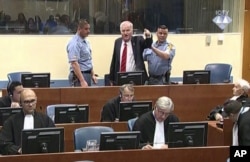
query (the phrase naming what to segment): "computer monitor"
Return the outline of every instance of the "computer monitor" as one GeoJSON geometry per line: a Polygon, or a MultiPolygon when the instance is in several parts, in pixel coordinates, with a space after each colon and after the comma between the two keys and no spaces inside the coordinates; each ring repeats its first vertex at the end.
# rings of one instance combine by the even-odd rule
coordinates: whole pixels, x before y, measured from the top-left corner
{"type": "Polygon", "coordinates": [[[50,87],[50,73],[23,73],[25,74],[21,74],[21,80],[23,87],[35,88],[44,87],[50,87]]]}
{"type": "Polygon", "coordinates": [[[140,135],[140,131],[130,131],[128,132],[102,132],[100,136],[100,144],[99,149],[100,151],[105,150],[121,150],[134,149],[138,149],[139,147],[140,135]]]}
{"type": "Polygon", "coordinates": [[[28,154],[47,153],[51,153],[64,152],[64,128],[60,127],[52,127],[48,128],[39,128],[26,130],[22,130],[21,139],[22,154],[28,154]]]}
{"type": "Polygon", "coordinates": [[[207,139],[208,123],[206,122],[177,122],[173,123],[169,123],[168,134],[168,146],[169,148],[178,147],[197,147],[206,146],[207,144],[207,139]]]}
{"type": "Polygon", "coordinates": [[[61,106],[63,107],[57,106],[55,108],[55,118],[54,122],[57,123],[81,123],[88,122],[89,118],[89,105],[87,104],[83,105],[67,106],[61,106]]]}
{"type": "Polygon", "coordinates": [[[0,125],[1,127],[4,123],[6,119],[7,120],[11,115],[18,113],[22,111],[22,108],[17,108],[5,107],[1,107],[0,110],[0,125]]]}
{"type": "Polygon", "coordinates": [[[152,110],[152,101],[133,101],[131,102],[120,102],[119,107],[119,121],[128,121],[130,119],[138,117],[147,112],[151,110],[152,110]]]}
{"type": "Polygon", "coordinates": [[[183,84],[209,84],[210,82],[210,71],[206,70],[189,70],[187,71],[183,71],[183,84]]]}
{"type": "Polygon", "coordinates": [[[135,72],[118,72],[117,75],[117,85],[130,84],[138,85],[142,85],[144,84],[143,81],[143,72],[141,71],[137,71],[135,72]]]}

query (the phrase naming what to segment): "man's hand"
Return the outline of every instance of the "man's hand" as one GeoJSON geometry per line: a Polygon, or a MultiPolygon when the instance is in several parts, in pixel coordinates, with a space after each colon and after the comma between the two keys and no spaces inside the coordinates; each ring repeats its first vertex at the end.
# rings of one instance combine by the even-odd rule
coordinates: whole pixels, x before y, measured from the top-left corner
{"type": "Polygon", "coordinates": [[[145,27],[144,32],[144,34],[146,38],[150,38],[151,36],[151,32],[147,29],[145,27]]]}
{"type": "Polygon", "coordinates": [[[85,80],[80,82],[82,88],[83,87],[88,87],[88,84],[85,80]]]}
{"type": "Polygon", "coordinates": [[[17,108],[21,107],[19,103],[17,102],[12,102],[11,104],[11,108],[17,108]]]}
{"type": "Polygon", "coordinates": [[[150,150],[154,148],[149,144],[146,144],[148,145],[142,147],[143,150],[150,150]]]}
{"type": "Polygon", "coordinates": [[[96,75],[92,75],[92,80],[94,84],[97,84],[98,83],[98,79],[97,79],[96,75]]]}

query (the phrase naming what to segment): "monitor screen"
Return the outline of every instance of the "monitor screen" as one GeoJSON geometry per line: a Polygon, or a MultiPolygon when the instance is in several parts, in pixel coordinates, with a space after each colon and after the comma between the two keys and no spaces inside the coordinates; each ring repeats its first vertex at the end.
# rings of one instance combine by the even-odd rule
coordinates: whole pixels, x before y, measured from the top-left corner
{"type": "Polygon", "coordinates": [[[100,143],[99,150],[121,150],[134,149],[138,149],[139,147],[140,135],[140,131],[130,131],[128,132],[102,132],[100,136],[100,143]]]}
{"type": "Polygon", "coordinates": [[[120,102],[119,107],[119,121],[128,121],[130,119],[138,117],[147,112],[152,110],[152,101],[134,101],[130,102],[120,102]]]}
{"type": "Polygon", "coordinates": [[[1,108],[0,109],[0,125],[1,127],[4,123],[6,119],[7,119],[12,115],[18,113],[22,111],[22,108],[15,108],[7,107],[3,107],[1,108]]]}
{"type": "Polygon", "coordinates": [[[89,118],[89,105],[85,104],[85,105],[66,106],[60,107],[61,106],[56,106],[55,109],[55,123],[81,123],[88,122],[89,118]]]}
{"type": "Polygon", "coordinates": [[[143,72],[139,71],[135,72],[118,72],[117,75],[117,85],[130,84],[138,85],[142,85],[144,84],[143,81],[143,72]]]}
{"type": "Polygon", "coordinates": [[[21,143],[22,149],[22,154],[27,154],[46,153],[51,153],[64,152],[64,128],[58,127],[51,127],[49,128],[39,128],[26,130],[22,130],[21,139],[22,145],[21,143]]]}
{"type": "Polygon", "coordinates": [[[210,71],[204,70],[191,70],[189,71],[183,71],[183,84],[209,84],[210,82],[210,71]]]}
{"type": "Polygon", "coordinates": [[[178,147],[197,147],[206,146],[207,144],[207,135],[208,123],[206,122],[178,122],[174,123],[169,123],[168,136],[168,146],[169,148],[178,147]]]}
{"type": "Polygon", "coordinates": [[[33,87],[37,88],[42,87],[50,87],[50,73],[28,73],[24,74],[21,74],[21,80],[23,87],[33,88],[33,87]]]}

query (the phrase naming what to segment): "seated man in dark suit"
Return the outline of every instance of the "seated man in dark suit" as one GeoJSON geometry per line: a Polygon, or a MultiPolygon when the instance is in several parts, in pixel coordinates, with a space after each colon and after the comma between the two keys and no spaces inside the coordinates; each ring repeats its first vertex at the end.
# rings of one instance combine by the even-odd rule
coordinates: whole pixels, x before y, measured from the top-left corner
{"type": "Polygon", "coordinates": [[[22,107],[22,111],[13,115],[6,120],[0,132],[0,152],[3,154],[20,154],[22,153],[21,146],[21,133],[23,129],[45,128],[46,127],[56,127],[51,119],[51,118],[44,114],[35,111],[36,107],[37,99],[36,95],[34,91],[30,89],[25,89],[21,92],[20,97],[20,103],[22,107]]]}
{"type": "Polygon", "coordinates": [[[224,110],[226,114],[234,123],[233,130],[232,145],[235,146],[250,146],[250,107],[246,107],[242,106],[241,102],[239,102],[234,100],[229,102],[225,105],[224,110]]]}
{"type": "Polygon", "coordinates": [[[133,128],[133,131],[139,131],[141,132],[140,141],[141,146],[143,146],[142,149],[147,149],[160,148],[165,149],[163,148],[168,148],[167,144],[168,140],[167,136],[168,134],[168,127],[170,122],[179,122],[179,120],[177,116],[173,114],[174,109],[174,105],[172,101],[169,97],[163,96],[157,99],[154,110],[146,113],[140,116],[136,121],[133,128]]]}
{"type": "Polygon", "coordinates": [[[132,101],[134,98],[134,88],[132,84],[125,84],[121,86],[119,90],[119,96],[116,97],[109,100],[104,106],[101,113],[101,122],[108,122],[119,121],[119,105],[121,101],[132,101]]]}
{"type": "Polygon", "coordinates": [[[233,96],[227,100],[225,102],[223,105],[219,105],[214,108],[210,113],[208,116],[209,121],[210,120],[213,120],[222,121],[223,119],[226,115],[224,111],[224,106],[231,100],[236,100],[240,102],[244,105],[249,105],[250,103],[250,99],[248,97],[248,92],[250,87],[249,84],[250,83],[243,79],[241,79],[234,83],[234,86],[232,90],[233,92],[233,96]]]}
{"type": "Polygon", "coordinates": [[[7,86],[7,90],[8,94],[7,96],[4,96],[0,98],[0,107],[14,107],[12,108],[20,107],[19,102],[20,104],[20,93],[22,92],[23,88],[22,83],[18,81],[14,81],[12,82],[7,86]]]}

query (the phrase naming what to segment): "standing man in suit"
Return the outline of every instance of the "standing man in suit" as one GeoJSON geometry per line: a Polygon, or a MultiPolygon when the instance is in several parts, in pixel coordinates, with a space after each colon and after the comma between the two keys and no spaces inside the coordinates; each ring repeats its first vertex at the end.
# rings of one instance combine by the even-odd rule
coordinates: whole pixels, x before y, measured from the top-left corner
{"type": "Polygon", "coordinates": [[[238,101],[234,100],[231,101],[230,101],[225,105],[224,110],[225,112],[234,123],[233,129],[233,133],[232,138],[233,136],[232,145],[235,146],[250,146],[250,108],[242,106],[242,103],[238,101]]]}
{"type": "Polygon", "coordinates": [[[133,24],[129,21],[123,21],[120,25],[120,27],[121,37],[115,40],[113,54],[111,63],[110,68],[110,72],[109,77],[111,86],[112,85],[117,85],[117,72],[127,72],[138,71],[142,71],[144,72],[143,77],[143,84],[147,79],[147,74],[145,66],[142,55],[144,49],[149,48],[151,47],[152,41],[152,36],[149,30],[145,29],[144,28],[144,32],[146,39],[145,39],[141,36],[133,36],[133,24]],[[126,55],[125,59],[123,59],[123,54],[126,53],[126,55]],[[126,52],[125,51],[124,53],[125,49],[126,47],[126,52]]]}

